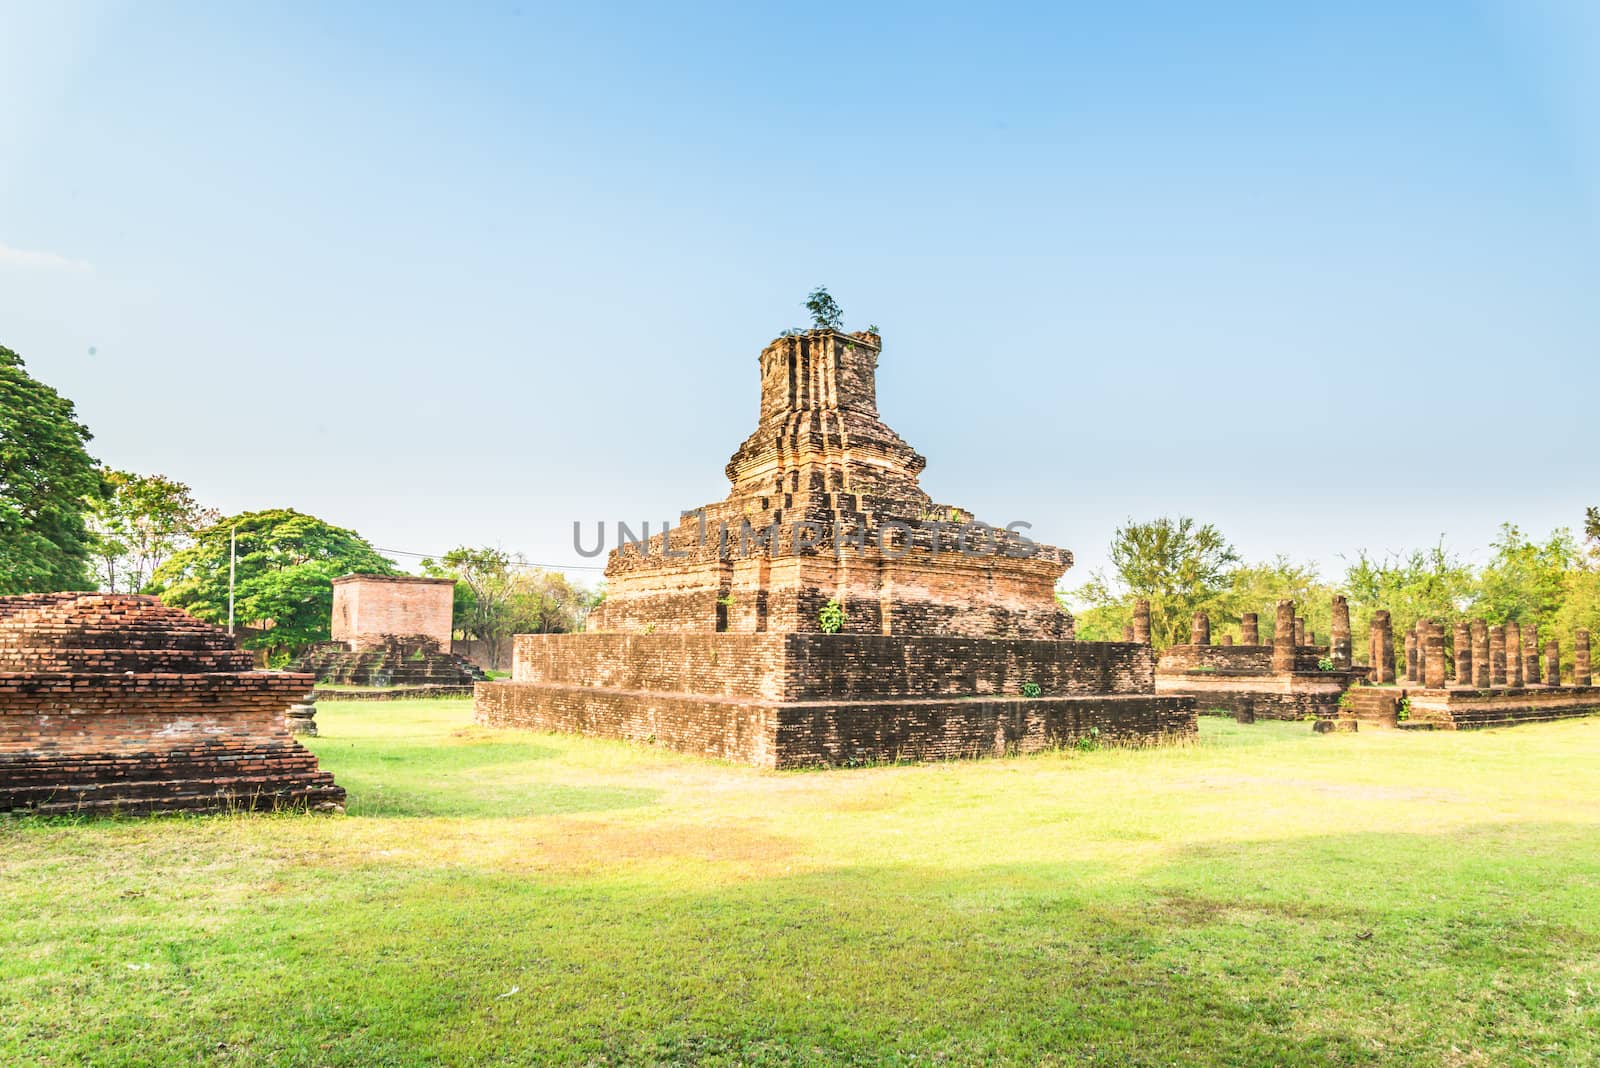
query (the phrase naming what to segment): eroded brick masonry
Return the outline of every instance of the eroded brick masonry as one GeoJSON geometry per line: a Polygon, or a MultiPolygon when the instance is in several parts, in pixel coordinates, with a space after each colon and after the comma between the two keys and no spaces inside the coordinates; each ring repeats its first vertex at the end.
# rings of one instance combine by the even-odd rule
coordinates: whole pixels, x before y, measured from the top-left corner
{"type": "Polygon", "coordinates": [[[344,793],[290,735],[285,713],[303,700],[314,682],[309,675],[251,670],[251,657],[221,631],[151,597],[68,593],[0,598],[0,811],[27,809],[41,812],[191,810],[342,804],[344,793]]]}
{"type": "Polygon", "coordinates": [[[919,486],[925,460],[880,420],[874,390],[881,343],[876,335],[817,330],[776,339],[759,354],[761,397],[758,426],[726,465],[731,491],[725,499],[684,514],[672,529],[609,553],[606,601],[589,617],[590,634],[518,636],[511,682],[479,683],[475,701],[481,722],[651,740],[675,748],[775,766],[1016,751],[1073,741],[1088,734],[1128,741],[1157,741],[1194,733],[1193,702],[1156,694],[1149,642],[1078,643],[1054,595],[1055,583],[1071,564],[1071,553],[1024,538],[1025,530],[981,525],[959,507],[935,503],[919,486]],[[824,624],[830,602],[842,609],[837,634],[824,624]]]}

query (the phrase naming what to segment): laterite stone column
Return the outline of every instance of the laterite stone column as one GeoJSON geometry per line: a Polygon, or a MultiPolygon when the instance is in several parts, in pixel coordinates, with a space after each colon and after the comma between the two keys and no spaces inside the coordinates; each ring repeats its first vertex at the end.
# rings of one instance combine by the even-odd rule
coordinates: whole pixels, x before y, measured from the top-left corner
{"type": "Polygon", "coordinates": [[[1306,624],[1304,618],[1301,617],[1294,620],[1294,638],[1296,646],[1303,646],[1307,644],[1306,624]]]}
{"type": "Polygon", "coordinates": [[[1550,639],[1546,642],[1545,649],[1546,666],[1545,677],[1546,684],[1553,687],[1561,686],[1560,655],[1559,643],[1557,639],[1550,639]]]}
{"type": "Polygon", "coordinates": [[[1486,623],[1480,619],[1471,622],[1473,671],[1472,682],[1476,689],[1488,689],[1491,685],[1491,660],[1489,631],[1486,623]]]}
{"type": "Polygon", "coordinates": [[[1578,686],[1591,686],[1590,661],[1590,635],[1588,631],[1579,629],[1575,632],[1574,651],[1574,684],[1578,686]]]}
{"type": "Polygon", "coordinates": [[[1197,645],[1210,645],[1210,625],[1208,615],[1204,612],[1195,612],[1192,617],[1191,638],[1191,643],[1197,645]]]}
{"type": "Polygon", "coordinates": [[[1489,626],[1489,647],[1490,681],[1491,687],[1503,687],[1507,685],[1506,664],[1506,627],[1502,625],[1489,626]]]}
{"type": "Polygon", "coordinates": [[[1150,608],[1148,600],[1138,598],[1134,605],[1133,629],[1135,642],[1143,644],[1151,644],[1150,608]]]}
{"type": "Polygon", "coordinates": [[[1542,683],[1538,641],[1537,624],[1530,622],[1524,626],[1522,631],[1523,653],[1523,670],[1525,685],[1537,685],[1542,683]]]}
{"type": "Polygon", "coordinates": [[[1260,645],[1258,621],[1258,614],[1254,612],[1242,613],[1241,620],[1241,644],[1251,646],[1260,645]]]}
{"type": "Polygon", "coordinates": [[[1468,687],[1473,686],[1473,642],[1471,628],[1466,621],[1459,621],[1454,626],[1455,681],[1458,685],[1468,687]]]}
{"type": "Polygon", "coordinates": [[[1510,687],[1519,687],[1523,685],[1520,625],[1514,621],[1508,621],[1505,626],[1505,663],[1506,685],[1510,687]]]}
{"type": "Polygon", "coordinates": [[[1135,641],[1135,633],[1132,624],[1124,626],[1122,640],[1127,643],[1131,643],[1135,641]]]}
{"type": "Polygon", "coordinates": [[[1374,683],[1379,684],[1387,684],[1395,682],[1395,663],[1391,616],[1388,610],[1378,610],[1373,613],[1372,628],[1375,633],[1374,683]]]}
{"type": "Polygon", "coordinates": [[[1276,674],[1285,674],[1293,672],[1296,662],[1295,617],[1294,613],[1295,603],[1291,600],[1281,600],[1277,603],[1273,640],[1272,670],[1276,674]]]}
{"type": "Polygon", "coordinates": [[[1425,665],[1424,686],[1429,689],[1443,689],[1446,684],[1446,665],[1444,653],[1444,627],[1441,621],[1428,621],[1424,628],[1425,665]]]}
{"type": "Polygon", "coordinates": [[[1347,599],[1342,595],[1334,595],[1332,602],[1332,614],[1330,648],[1330,656],[1336,669],[1343,670],[1349,669],[1353,660],[1353,649],[1347,599]]]}

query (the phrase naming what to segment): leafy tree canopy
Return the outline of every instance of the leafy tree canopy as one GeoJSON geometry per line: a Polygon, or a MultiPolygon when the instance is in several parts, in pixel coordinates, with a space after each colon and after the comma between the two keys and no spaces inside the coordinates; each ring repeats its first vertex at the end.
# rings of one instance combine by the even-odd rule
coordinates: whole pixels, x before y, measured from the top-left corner
{"type": "Polygon", "coordinates": [[[1116,531],[1110,549],[1114,580],[1097,571],[1075,596],[1092,606],[1087,620],[1080,619],[1081,637],[1120,638],[1121,618],[1094,618],[1094,609],[1118,609],[1115,616],[1127,616],[1132,601],[1141,598],[1150,601],[1152,642],[1160,647],[1188,640],[1193,612],[1210,607],[1229,585],[1231,568],[1240,561],[1237,554],[1212,524],[1201,524],[1189,517],[1164,517],[1145,523],[1130,522],[1116,531]],[[1090,632],[1116,626],[1119,633],[1103,635],[1090,632]]]}
{"type": "Polygon", "coordinates": [[[461,546],[439,558],[422,561],[425,574],[456,579],[455,626],[463,632],[488,644],[492,656],[498,663],[511,638],[517,633],[562,633],[580,630],[597,597],[560,573],[529,567],[523,559],[498,548],[461,546]]]}
{"type": "Polygon", "coordinates": [[[331,636],[332,579],[351,573],[398,575],[398,569],[356,533],[290,509],[273,509],[225,518],[195,535],[194,545],[177,552],[156,569],[150,586],[163,600],[218,625],[226,625],[228,610],[230,532],[237,530],[236,620],[242,628],[242,643],[248,648],[263,648],[275,657],[331,636]]]}
{"type": "Polygon", "coordinates": [[[98,579],[102,590],[136,592],[144,588],[154,571],[172,554],[191,544],[194,533],[219,521],[220,512],[199,506],[187,485],[159,474],[146,476],[104,468],[102,475],[107,491],[91,513],[90,528],[95,539],[98,579]]]}
{"type": "Polygon", "coordinates": [[[88,569],[93,542],[84,520],[91,502],[102,494],[101,480],[85,446],[93,435],[77,420],[73,403],[26,373],[22,359],[14,351],[0,346],[0,594],[93,588],[88,569]]]}

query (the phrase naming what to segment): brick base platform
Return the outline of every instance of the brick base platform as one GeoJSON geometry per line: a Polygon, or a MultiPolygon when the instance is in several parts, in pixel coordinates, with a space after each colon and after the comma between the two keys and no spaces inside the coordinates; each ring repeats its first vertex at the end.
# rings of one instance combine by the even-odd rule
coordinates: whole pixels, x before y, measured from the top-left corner
{"type": "Polygon", "coordinates": [[[680,751],[776,768],[909,759],[923,760],[1037,751],[1092,735],[1109,744],[1148,744],[1194,737],[1196,726],[1193,700],[1153,694],[1154,663],[1149,647],[1141,644],[981,638],[798,634],[632,634],[518,635],[512,681],[478,683],[475,699],[476,718],[485,725],[528,728],[650,742],[680,751]],[[1027,683],[1039,686],[1039,697],[1021,696],[1027,683]]]}
{"type": "Polygon", "coordinates": [[[1332,717],[1337,713],[1341,696],[1356,680],[1367,676],[1366,668],[1324,671],[1318,665],[1328,654],[1328,647],[1302,646],[1295,648],[1294,670],[1274,672],[1272,645],[1173,645],[1161,657],[1156,668],[1155,687],[1157,693],[1193,695],[1199,712],[1222,711],[1245,723],[1258,719],[1301,720],[1310,717],[1332,717]]]}
{"type": "Polygon", "coordinates": [[[1483,689],[1452,686],[1432,689],[1395,686],[1360,686],[1350,690],[1344,706],[1338,713],[1335,720],[1365,728],[1422,727],[1439,730],[1471,729],[1507,726],[1600,714],[1600,686],[1535,686],[1483,689]],[[1401,701],[1410,699],[1405,721],[1399,719],[1401,701]]]}

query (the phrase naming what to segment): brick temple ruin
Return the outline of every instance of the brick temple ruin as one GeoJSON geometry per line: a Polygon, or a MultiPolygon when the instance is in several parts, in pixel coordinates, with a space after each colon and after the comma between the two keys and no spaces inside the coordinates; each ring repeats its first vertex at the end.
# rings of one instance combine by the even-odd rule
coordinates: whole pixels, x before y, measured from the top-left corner
{"type": "Polygon", "coordinates": [[[463,658],[452,654],[454,579],[353,573],[333,580],[331,641],[311,645],[294,665],[297,670],[311,673],[322,684],[393,688],[405,694],[469,694],[474,683],[487,677],[484,672],[463,658]]]}
{"type": "Polygon", "coordinates": [[[969,512],[934,502],[918,485],[926,461],[879,419],[874,385],[881,344],[877,335],[821,329],[778,337],[761,352],[759,425],[726,465],[731,490],[724,500],[684,514],[676,527],[610,551],[606,595],[583,634],[517,636],[511,681],[477,684],[475,712],[480,723],[652,741],[674,749],[773,767],[966,756],[1042,749],[1088,736],[1139,743],[1193,736],[1196,722],[1191,698],[1156,694],[1154,659],[1149,644],[1078,642],[1054,595],[1055,583],[1071,564],[1071,554],[974,521],[969,512]]]}
{"type": "Polygon", "coordinates": [[[1369,684],[1352,689],[1336,716],[1323,729],[1355,729],[1359,726],[1419,729],[1468,729],[1550,721],[1600,712],[1600,688],[1592,685],[1589,632],[1580,629],[1575,633],[1572,681],[1563,682],[1559,639],[1551,638],[1541,645],[1536,625],[1513,622],[1489,625],[1482,620],[1456,622],[1448,631],[1440,621],[1421,619],[1403,635],[1404,673],[1396,679],[1396,649],[1389,612],[1376,612],[1369,636],[1373,667],[1369,684]]]}
{"type": "Polygon", "coordinates": [[[1317,645],[1291,599],[1277,602],[1270,643],[1261,643],[1257,613],[1242,613],[1240,643],[1211,644],[1209,619],[1204,612],[1194,614],[1190,643],[1173,645],[1163,653],[1157,664],[1156,687],[1160,693],[1193,695],[1199,709],[1223,711],[1246,723],[1258,719],[1301,720],[1310,716],[1328,718],[1337,714],[1344,693],[1368,672],[1354,664],[1348,605],[1344,596],[1333,597],[1330,644],[1317,645]]]}
{"type": "Polygon", "coordinates": [[[221,631],[149,596],[62,593],[0,597],[0,811],[27,810],[44,813],[340,806],[345,793],[290,734],[285,713],[304,699],[314,683],[310,675],[252,670],[252,657],[221,631]]]}

